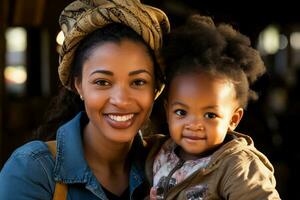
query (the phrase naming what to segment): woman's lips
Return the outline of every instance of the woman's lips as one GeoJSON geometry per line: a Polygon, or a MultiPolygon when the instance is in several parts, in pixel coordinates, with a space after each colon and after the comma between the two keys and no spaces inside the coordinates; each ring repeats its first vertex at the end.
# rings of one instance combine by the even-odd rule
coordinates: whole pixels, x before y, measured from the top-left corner
{"type": "Polygon", "coordinates": [[[131,126],[133,123],[135,115],[135,114],[130,113],[132,114],[104,114],[105,118],[110,126],[114,128],[121,129],[125,129],[131,126]]]}

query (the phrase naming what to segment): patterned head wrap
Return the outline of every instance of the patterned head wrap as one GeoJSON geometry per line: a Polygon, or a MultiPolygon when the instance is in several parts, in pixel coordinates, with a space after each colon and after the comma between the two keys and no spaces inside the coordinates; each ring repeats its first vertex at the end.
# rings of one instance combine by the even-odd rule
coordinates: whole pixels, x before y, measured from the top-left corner
{"type": "Polygon", "coordinates": [[[148,45],[156,52],[162,45],[162,34],[170,31],[170,27],[168,19],[164,12],[154,7],[143,4],[138,0],[76,0],[67,6],[62,12],[59,19],[60,25],[65,37],[60,53],[60,62],[58,70],[60,80],[66,88],[71,89],[70,77],[69,77],[71,65],[73,61],[74,54],[77,47],[81,40],[88,34],[95,30],[111,23],[120,23],[130,27],[141,36],[148,45]]]}

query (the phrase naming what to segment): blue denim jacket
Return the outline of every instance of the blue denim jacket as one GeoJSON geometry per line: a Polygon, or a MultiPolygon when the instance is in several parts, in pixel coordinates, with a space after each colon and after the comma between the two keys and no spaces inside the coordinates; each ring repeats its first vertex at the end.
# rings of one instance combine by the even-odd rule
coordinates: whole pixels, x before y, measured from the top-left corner
{"type": "MultiPolygon", "coordinates": [[[[96,199],[107,200],[105,194],[96,178],[90,169],[84,157],[82,142],[81,127],[82,118],[86,118],[85,113],[79,113],[76,117],[58,129],[57,138],[57,150],[56,161],[54,161],[45,143],[41,141],[32,141],[22,146],[15,151],[8,160],[2,169],[0,175],[0,199],[3,200],[48,200],[52,199],[55,185],[55,181],[61,181],[68,184],[68,200],[91,200],[96,199]]],[[[129,184],[130,195],[131,199],[142,199],[140,194],[146,194],[147,190],[146,182],[143,171],[143,166],[136,160],[132,159],[129,184]]]]}

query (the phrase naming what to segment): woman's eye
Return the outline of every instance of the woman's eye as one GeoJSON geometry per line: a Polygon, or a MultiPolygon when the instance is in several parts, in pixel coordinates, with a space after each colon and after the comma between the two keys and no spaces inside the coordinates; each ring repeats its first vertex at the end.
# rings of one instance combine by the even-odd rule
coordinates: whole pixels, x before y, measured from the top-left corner
{"type": "Polygon", "coordinates": [[[96,84],[100,86],[109,86],[110,84],[108,81],[104,80],[99,80],[95,81],[96,84]]]}
{"type": "Polygon", "coordinates": [[[146,81],[142,79],[137,79],[139,80],[134,80],[133,83],[134,86],[141,86],[146,84],[146,81]]]}
{"type": "Polygon", "coordinates": [[[185,116],[186,115],[186,111],[179,109],[177,111],[176,109],[174,113],[179,116],[185,116]]]}
{"type": "Polygon", "coordinates": [[[209,113],[205,113],[204,117],[206,118],[213,119],[217,117],[218,116],[214,113],[208,112],[209,113]]]}

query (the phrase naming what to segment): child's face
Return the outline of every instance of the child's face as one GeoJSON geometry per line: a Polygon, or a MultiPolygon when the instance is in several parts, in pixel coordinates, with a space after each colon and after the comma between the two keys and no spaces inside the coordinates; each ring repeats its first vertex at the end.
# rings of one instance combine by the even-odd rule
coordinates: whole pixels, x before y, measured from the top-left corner
{"type": "Polygon", "coordinates": [[[223,141],[228,130],[234,130],[243,115],[243,109],[239,107],[235,92],[234,85],[230,82],[220,78],[217,79],[203,73],[190,73],[176,76],[171,83],[169,91],[168,101],[166,105],[168,123],[169,125],[170,135],[177,144],[182,147],[185,152],[193,155],[197,155],[220,145],[223,141]]]}

